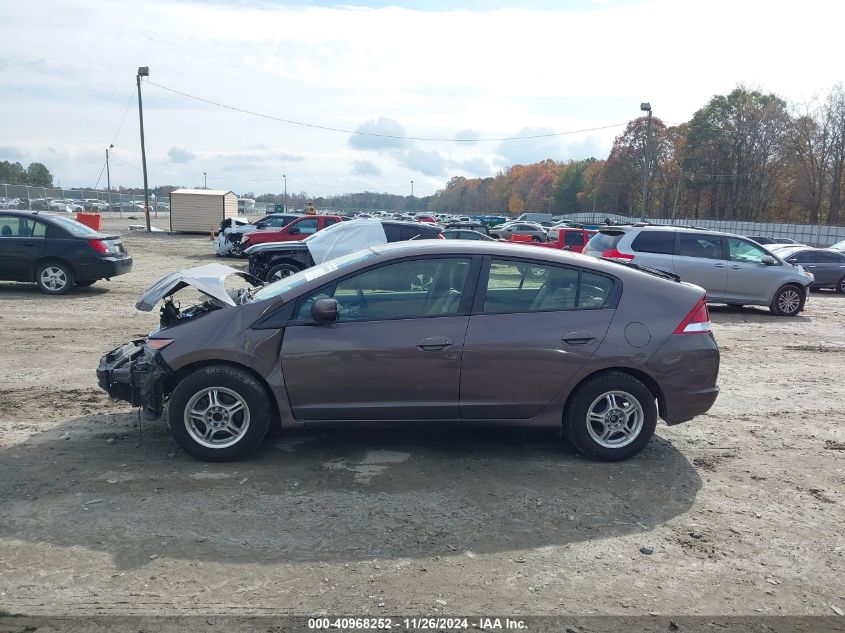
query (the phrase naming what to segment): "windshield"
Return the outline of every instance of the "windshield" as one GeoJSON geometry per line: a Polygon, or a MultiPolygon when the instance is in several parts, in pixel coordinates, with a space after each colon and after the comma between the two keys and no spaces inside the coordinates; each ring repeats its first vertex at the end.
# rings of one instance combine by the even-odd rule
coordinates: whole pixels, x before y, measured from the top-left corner
{"type": "Polygon", "coordinates": [[[75,235],[80,236],[99,235],[98,231],[69,218],[57,216],[50,216],[52,220],[61,226],[61,227],[75,235]]]}
{"type": "Polygon", "coordinates": [[[369,248],[351,253],[344,256],[327,261],[321,264],[304,270],[274,282],[263,287],[254,294],[253,301],[262,301],[276,297],[286,292],[334,271],[377,256],[376,252],[369,248]]]}

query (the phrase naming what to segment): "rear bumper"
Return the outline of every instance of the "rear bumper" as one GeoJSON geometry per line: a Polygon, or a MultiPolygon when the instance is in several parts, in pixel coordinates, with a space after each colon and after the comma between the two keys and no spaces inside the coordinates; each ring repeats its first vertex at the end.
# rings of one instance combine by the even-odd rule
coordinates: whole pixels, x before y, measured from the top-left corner
{"type": "Polygon", "coordinates": [[[98,280],[106,278],[111,278],[131,272],[133,265],[133,261],[131,257],[107,257],[99,259],[92,260],[76,264],[75,269],[77,280],[82,281],[98,280]]]}
{"type": "Polygon", "coordinates": [[[661,417],[670,425],[682,423],[708,411],[718,397],[719,389],[717,383],[720,360],[718,347],[712,334],[684,334],[670,336],[647,363],[645,369],[658,383],[661,393],[659,400],[661,417]]]}
{"type": "Polygon", "coordinates": [[[156,418],[160,416],[163,408],[163,379],[173,372],[162,359],[159,353],[151,350],[145,344],[145,338],[126,343],[102,356],[96,372],[99,386],[113,398],[123,400],[134,406],[146,408],[148,418],[156,418]]]}

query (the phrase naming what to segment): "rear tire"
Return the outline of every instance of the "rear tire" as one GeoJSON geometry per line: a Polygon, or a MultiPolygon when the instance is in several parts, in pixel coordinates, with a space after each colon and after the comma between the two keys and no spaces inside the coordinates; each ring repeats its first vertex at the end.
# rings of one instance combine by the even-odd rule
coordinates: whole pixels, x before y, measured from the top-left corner
{"type": "Polygon", "coordinates": [[[618,461],[630,458],[640,452],[650,440],[656,428],[657,414],[655,396],[644,383],[627,373],[611,371],[587,380],[574,393],[564,414],[564,426],[568,439],[582,454],[592,459],[604,461],[618,461]]]}
{"type": "Polygon", "coordinates": [[[202,461],[221,462],[242,459],[254,451],[264,439],[271,423],[271,411],[268,392],[257,379],[246,371],[231,366],[217,365],[202,368],[191,373],[178,384],[171,394],[168,410],[168,422],[174,439],[181,448],[194,457],[202,461]]]}
{"type": "Polygon", "coordinates": [[[39,266],[36,272],[36,282],[40,290],[46,294],[55,295],[59,295],[67,293],[74,285],[75,280],[73,272],[69,265],[62,262],[57,262],[53,261],[44,263],[39,266]]]}
{"type": "Polygon", "coordinates": [[[786,316],[790,317],[795,316],[802,311],[806,300],[806,294],[804,290],[796,285],[789,284],[782,287],[776,292],[770,307],[770,311],[777,316],[786,316]]]}
{"type": "Polygon", "coordinates": [[[299,268],[291,264],[278,264],[270,269],[267,274],[265,281],[270,282],[278,281],[278,280],[300,272],[299,268]]]}

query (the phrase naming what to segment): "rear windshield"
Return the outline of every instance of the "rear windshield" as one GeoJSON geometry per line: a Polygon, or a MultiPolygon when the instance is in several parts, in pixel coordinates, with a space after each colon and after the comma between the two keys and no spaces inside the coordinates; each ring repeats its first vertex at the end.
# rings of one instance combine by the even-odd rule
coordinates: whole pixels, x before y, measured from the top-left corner
{"type": "Polygon", "coordinates": [[[593,236],[588,243],[587,248],[596,251],[604,251],[614,249],[624,234],[624,232],[621,231],[612,233],[600,232],[593,236]]]}
{"type": "Polygon", "coordinates": [[[675,233],[670,231],[642,231],[634,240],[632,243],[633,250],[640,252],[664,254],[673,254],[675,241],[675,233]]]}
{"type": "Polygon", "coordinates": [[[85,237],[92,235],[97,235],[99,232],[72,219],[59,216],[50,216],[51,220],[75,236],[85,237]]]}

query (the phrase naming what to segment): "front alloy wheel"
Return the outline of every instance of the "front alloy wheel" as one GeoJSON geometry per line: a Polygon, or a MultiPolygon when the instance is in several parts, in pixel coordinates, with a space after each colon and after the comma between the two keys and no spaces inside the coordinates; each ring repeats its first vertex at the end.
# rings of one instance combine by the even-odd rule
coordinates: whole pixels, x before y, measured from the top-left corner
{"type": "Polygon", "coordinates": [[[217,462],[237,460],[251,453],[261,442],[269,429],[271,418],[270,395],[264,385],[252,374],[242,369],[224,365],[214,365],[194,370],[178,383],[171,394],[168,406],[168,421],[174,440],[188,453],[200,460],[217,462]]]}
{"type": "Polygon", "coordinates": [[[787,285],[778,290],[770,307],[771,311],[778,316],[795,316],[803,309],[806,296],[803,290],[793,285],[787,285]]]}

